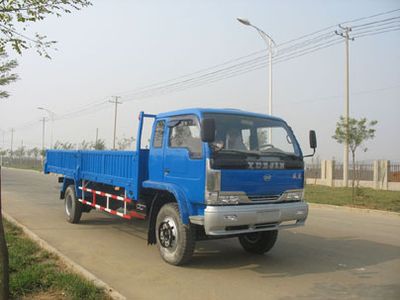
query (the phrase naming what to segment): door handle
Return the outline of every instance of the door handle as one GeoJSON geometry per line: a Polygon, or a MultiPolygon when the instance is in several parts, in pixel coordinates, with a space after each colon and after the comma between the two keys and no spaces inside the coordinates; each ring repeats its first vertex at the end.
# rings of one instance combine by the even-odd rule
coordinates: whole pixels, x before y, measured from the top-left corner
{"type": "Polygon", "coordinates": [[[164,169],[164,174],[167,175],[170,173],[170,169],[164,169]]]}

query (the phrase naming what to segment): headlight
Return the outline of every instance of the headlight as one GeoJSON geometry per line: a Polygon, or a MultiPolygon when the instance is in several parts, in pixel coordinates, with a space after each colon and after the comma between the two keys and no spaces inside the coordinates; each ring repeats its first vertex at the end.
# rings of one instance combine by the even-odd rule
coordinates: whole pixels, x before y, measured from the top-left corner
{"type": "Polygon", "coordinates": [[[279,198],[280,201],[300,201],[304,200],[304,191],[303,189],[299,189],[297,190],[288,190],[283,193],[279,198]]]}

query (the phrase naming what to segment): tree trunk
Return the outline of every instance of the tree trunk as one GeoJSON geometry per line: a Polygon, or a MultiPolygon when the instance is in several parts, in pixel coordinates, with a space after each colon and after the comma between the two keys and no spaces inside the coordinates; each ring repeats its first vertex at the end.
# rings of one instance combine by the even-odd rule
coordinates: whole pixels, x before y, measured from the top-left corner
{"type": "Polygon", "coordinates": [[[5,234],[2,219],[2,214],[1,203],[2,199],[1,194],[1,165],[0,167],[0,300],[7,300],[9,296],[9,279],[8,256],[8,251],[6,242],[5,238],[5,234]]]}
{"type": "Polygon", "coordinates": [[[355,203],[355,198],[354,200],[355,192],[355,151],[352,151],[352,165],[353,163],[352,170],[353,168],[352,177],[352,202],[354,206],[355,203]]]}

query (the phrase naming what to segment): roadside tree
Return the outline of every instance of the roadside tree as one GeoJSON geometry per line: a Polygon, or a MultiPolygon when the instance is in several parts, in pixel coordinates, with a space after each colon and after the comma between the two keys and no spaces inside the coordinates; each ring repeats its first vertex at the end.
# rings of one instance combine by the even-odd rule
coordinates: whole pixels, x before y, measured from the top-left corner
{"type": "MultiPolygon", "coordinates": [[[[8,84],[14,81],[18,78],[16,74],[10,74],[11,70],[16,67],[17,63],[15,60],[6,61],[5,56],[10,46],[17,54],[22,54],[23,50],[34,48],[39,55],[50,58],[47,50],[53,46],[57,42],[48,40],[46,36],[36,33],[34,37],[30,37],[27,29],[30,24],[41,21],[50,15],[60,16],[64,13],[70,13],[74,10],[78,10],[92,4],[87,0],[2,0],[0,3],[0,87],[8,84]]],[[[4,229],[2,224],[1,203],[0,201],[0,260],[1,264],[0,269],[0,299],[8,299],[9,295],[8,274],[8,255],[4,235],[4,229]]],[[[8,97],[8,93],[0,90],[0,98],[8,97]]]]}
{"type": "MultiPolygon", "coordinates": [[[[12,71],[18,64],[16,60],[9,60],[6,55],[5,51],[0,48],[0,86],[2,87],[7,85],[18,80],[18,75],[14,73],[12,73],[12,71]]],[[[0,91],[0,98],[7,98],[9,97],[9,93],[7,91],[1,90],[0,91]]]]}
{"type": "MultiPolygon", "coordinates": [[[[354,205],[355,183],[355,179],[356,150],[361,146],[369,139],[374,139],[376,130],[377,129],[373,128],[377,123],[376,119],[368,122],[366,118],[362,118],[358,120],[350,117],[347,124],[345,119],[342,115],[338,123],[337,121],[335,133],[332,137],[334,139],[339,143],[342,144],[346,142],[346,140],[349,145],[350,150],[352,157],[352,200],[354,205]]],[[[363,151],[366,152],[367,148],[363,146],[363,151]]]]}
{"type": "Polygon", "coordinates": [[[33,38],[25,34],[30,24],[41,21],[52,14],[60,17],[62,13],[70,13],[74,10],[78,10],[84,7],[91,5],[90,1],[86,0],[62,0],[58,1],[52,0],[4,0],[0,2],[0,32],[2,33],[0,37],[0,50],[5,51],[7,45],[21,55],[24,49],[34,48],[38,54],[50,58],[47,50],[57,42],[49,39],[48,41],[47,36],[36,33],[33,38]]]}
{"type": "Polygon", "coordinates": [[[124,137],[125,138],[118,139],[117,143],[118,147],[119,150],[123,150],[132,149],[135,138],[133,137],[128,138],[124,137]]]}
{"type": "Polygon", "coordinates": [[[98,139],[97,141],[92,144],[92,148],[95,150],[105,150],[106,148],[105,144],[105,140],[101,139],[98,139]]]}
{"type": "Polygon", "coordinates": [[[69,142],[62,142],[57,140],[54,145],[53,148],[55,149],[59,149],[70,150],[75,148],[75,145],[69,142]]]}

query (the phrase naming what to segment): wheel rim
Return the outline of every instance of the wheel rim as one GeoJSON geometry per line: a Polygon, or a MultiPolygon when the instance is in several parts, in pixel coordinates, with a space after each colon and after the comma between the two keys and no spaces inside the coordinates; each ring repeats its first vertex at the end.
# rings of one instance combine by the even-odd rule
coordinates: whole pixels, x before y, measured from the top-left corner
{"type": "Polygon", "coordinates": [[[161,247],[163,250],[171,253],[175,251],[177,246],[178,238],[178,234],[177,225],[174,219],[170,217],[165,217],[158,227],[158,238],[160,242],[161,247]]]}
{"type": "Polygon", "coordinates": [[[66,213],[69,217],[70,215],[70,213],[72,209],[72,198],[69,194],[66,198],[66,203],[65,207],[66,213]]]}
{"type": "Polygon", "coordinates": [[[246,241],[247,242],[251,244],[256,244],[260,239],[261,234],[258,232],[256,233],[252,233],[244,235],[243,237],[246,241]]]}

